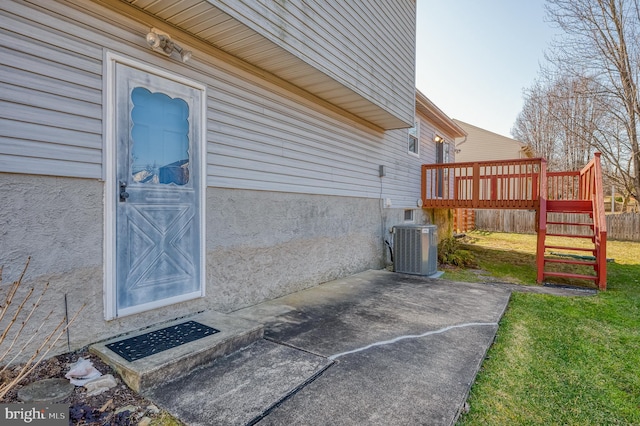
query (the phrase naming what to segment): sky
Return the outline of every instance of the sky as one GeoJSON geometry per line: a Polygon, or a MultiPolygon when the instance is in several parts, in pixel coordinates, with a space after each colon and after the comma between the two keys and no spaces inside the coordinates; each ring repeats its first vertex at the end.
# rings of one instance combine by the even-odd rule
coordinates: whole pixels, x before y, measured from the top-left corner
{"type": "Polygon", "coordinates": [[[557,31],[545,18],[544,0],[417,0],[416,87],[450,117],[508,137],[523,104],[523,91],[532,86],[544,61],[544,54],[557,31]]]}

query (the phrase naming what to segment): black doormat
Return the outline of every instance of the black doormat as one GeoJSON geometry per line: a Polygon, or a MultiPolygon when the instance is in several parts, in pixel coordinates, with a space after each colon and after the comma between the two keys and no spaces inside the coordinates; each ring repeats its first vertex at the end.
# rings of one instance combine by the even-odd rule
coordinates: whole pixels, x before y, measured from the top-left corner
{"type": "Polygon", "coordinates": [[[183,323],[157,330],[141,335],[108,344],[105,346],[130,362],[197,340],[219,332],[219,330],[212,328],[194,321],[190,321],[183,323]]]}

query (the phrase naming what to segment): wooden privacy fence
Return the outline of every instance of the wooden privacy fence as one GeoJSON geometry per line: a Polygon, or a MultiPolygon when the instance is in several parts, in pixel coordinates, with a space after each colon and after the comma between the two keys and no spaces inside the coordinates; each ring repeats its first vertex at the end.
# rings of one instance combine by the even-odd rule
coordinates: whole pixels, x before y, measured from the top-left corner
{"type": "MultiPolygon", "coordinates": [[[[535,234],[535,211],[519,210],[475,210],[475,228],[481,230],[500,232],[535,234]]],[[[606,214],[608,239],[624,241],[640,241],[640,213],[606,214]]],[[[587,235],[592,234],[591,230],[585,227],[565,225],[554,229],[550,227],[560,225],[548,225],[552,233],[570,233],[576,235],[587,235]]],[[[561,213],[549,213],[549,220],[555,222],[568,222],[567,214],[561,213]]],[[[584,215],[579,220],[588,222],[588,215],[584,215]]]]}

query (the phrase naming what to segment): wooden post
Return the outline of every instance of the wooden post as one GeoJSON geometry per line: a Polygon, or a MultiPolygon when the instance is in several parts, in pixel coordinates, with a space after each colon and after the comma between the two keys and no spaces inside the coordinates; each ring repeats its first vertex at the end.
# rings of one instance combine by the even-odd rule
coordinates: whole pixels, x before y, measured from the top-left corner
{"type": "Polygon", "coordinates": [[[611,213],[615,213],[615,188],[613,184],[611,187],[611,213]]]}
{"type": "Polygon", "coordinates": [[[473,170],[472,193],[472,207],[475,208],[479,207],[479,203],[480,181],[480,166],[478,162],[473,163],[473,170]]]}
{"type": "Polygon", "coordinates": [[[607,263],[606,258],[607,226],[606,217],[604,209],[604,200],[602,180],[601,158],[601,152],[596,152],[594,158],[593,183],[594,203],[595,207],[594,216],[595,220],[597,217],[596,234],[596,243],[598,270],[598,286],[600,290],[606,290],[607,280],[607,263]]]}
{"type": "Polygon", "coordinates": [[[546,164],[546,159],[541,159],[540,167],[539,190],[539,201],[538,208],[536,212],[537,228],[537,248],[536,253],[537,275],[537,283],[541,284],[544,278],[544,255],[545,251],[546,229],[547,214],[546,210],[547,206],[547,187],[546,164]]]}

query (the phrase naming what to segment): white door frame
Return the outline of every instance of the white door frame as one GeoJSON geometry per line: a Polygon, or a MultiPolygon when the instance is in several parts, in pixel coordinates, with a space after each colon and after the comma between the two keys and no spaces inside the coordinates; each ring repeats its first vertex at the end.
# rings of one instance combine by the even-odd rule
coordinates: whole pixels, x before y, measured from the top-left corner
{"type": "Polygon", "coordinates": [[[104,316],[107,321],[115,318],[140,312],[198,297],[204,297],[206,285],[206,234],[205,230],[206,182],[206,158],[207,154],[206,145],[206,86],[186,78],[124,56],[106,50],[104,57],[103,90],[103,177],[105,181],[104,200],[104,271],[103,292],[104,316]],[[193,143],[200,143],[200,151],[199,178],[201,183],[200,188],[200,208],[198,214],[200,225],[200,263],[201,291],[196,295],[181,296],[170,299],[165,299],[162,303],[144,305],[140,307],[129,309],[125,312],[118,312],[116,302],[116,201],[118,188],[116,184],[116,156],[117,144],[115,108],[116,102],[116,63],[123,64],[194,88],[202,92],[200,106],[200,140],[193,143]]]}

